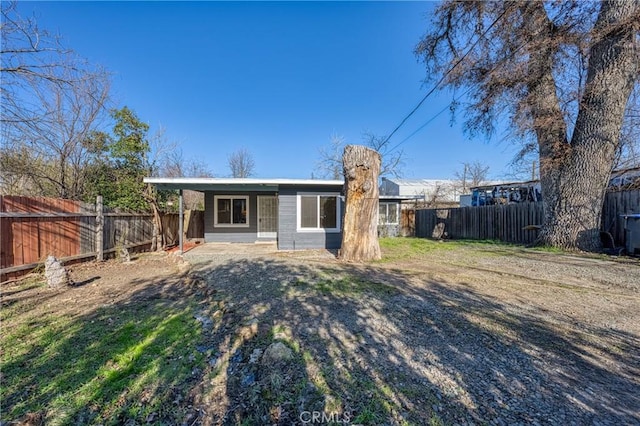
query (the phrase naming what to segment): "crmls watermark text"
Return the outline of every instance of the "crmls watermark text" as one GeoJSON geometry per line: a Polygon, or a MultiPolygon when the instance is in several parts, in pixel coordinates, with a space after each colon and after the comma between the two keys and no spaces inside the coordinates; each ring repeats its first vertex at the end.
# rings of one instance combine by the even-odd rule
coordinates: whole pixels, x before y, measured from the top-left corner
{"type": "Polygon", "coordinates": [[[350,424],[351,420],[351,415],[348,413],[342,413],[311,411],[303,411],[299,417],[300,421],[304,424],[326,424],[330,423],[337,424],[350,424]]]}

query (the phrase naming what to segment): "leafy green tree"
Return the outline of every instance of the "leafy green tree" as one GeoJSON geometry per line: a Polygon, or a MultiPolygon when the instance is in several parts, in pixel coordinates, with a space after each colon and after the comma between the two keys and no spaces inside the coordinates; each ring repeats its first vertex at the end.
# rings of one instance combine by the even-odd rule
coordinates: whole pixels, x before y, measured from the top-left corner
{"type": "Polygon", "coordinates": [[[118,110],[112,110],[111,115],[115,122],[112,135],[99,132],[94,133],[87,145],[93,146],[96,152],[95,161],[87,167],[90,172],[91,190],[87,192],[87,198],[92,201],[96,195],[102,195],[105,206],[132,211],[149,211],[148,194],[147,186],[143,183],[143,178],[151,174],[151,166],[148,159],[150,150],[150,146],[147,135],[150,126],[140,120],[134,111],[125,106],[118,110]]]}

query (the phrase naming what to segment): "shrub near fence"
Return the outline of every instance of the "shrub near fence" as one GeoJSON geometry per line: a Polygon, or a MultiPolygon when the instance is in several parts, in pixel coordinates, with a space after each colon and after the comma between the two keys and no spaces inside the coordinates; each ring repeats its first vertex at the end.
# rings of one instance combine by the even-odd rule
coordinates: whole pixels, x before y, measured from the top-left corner
{"type": "MultiPolygon", "coordinates": [[[[426,238],[439,238],[441,233],[445,231],[447,238],[458,239],[499,240],[505,242],[520,244],[529,244],[535,241],[538,233],[534,230],[528,230],[524,227],[539,225],[543,224],[543,203],[520,203],[516,204],[444,209],[425,209],[416,211],[416,236],[426,238]]],[[[640,190],[607,193],[603,207],[602,222],[602,230],[611,233],[617,245],[624,246],[624,221],[620,215],[640,212],[640,190]]]]}

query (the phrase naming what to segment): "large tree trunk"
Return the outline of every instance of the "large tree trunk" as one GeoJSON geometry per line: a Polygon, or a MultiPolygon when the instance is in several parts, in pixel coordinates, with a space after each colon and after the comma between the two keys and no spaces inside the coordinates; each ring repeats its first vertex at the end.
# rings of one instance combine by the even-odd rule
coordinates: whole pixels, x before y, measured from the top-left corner
{"type": "Polygon", "coordinates": [[[345,261],[360,262],[380,259],[381,255],[377,232],[379,200],[378,181],[381,165],[381,157],[379,153],[364,146],[349,145],[345,147],[343,158],[343,164],[345,180],[345,210],[342,231],[342,244],[340,254],[340,259],[345,261]]]}
{"type": "Polygon", "coordinates": [[[638,2],[608,2],[603,2],[593,33],[597,40],[591,47],[586,84],[571,142],[567,142],[553,82],[550,56],[554,52],[532,52],[533,64],[540,66],[540,79],[536,85],[531,85],[532,107],[540,150],[541,183],[544,200],[545,220],[539,237],[540,243],[561,248],[593,251],[600,248],[599,232],[604,198],[619,141],[624,112],[638,72],[637,56],[634,47],[635,30],[632,19],[638,12],[638,2]]]}

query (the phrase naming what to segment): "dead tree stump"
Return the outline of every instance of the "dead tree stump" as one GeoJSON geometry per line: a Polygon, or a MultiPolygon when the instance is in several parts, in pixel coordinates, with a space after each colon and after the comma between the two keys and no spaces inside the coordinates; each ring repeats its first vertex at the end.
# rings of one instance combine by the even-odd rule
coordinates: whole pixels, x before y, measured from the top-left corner
{"type": "Polygon", "coordinates": [[[355,145],[349,145],[344,148],[343,163],[345,182],[345,208],[342,233],[342,243],[339,258],[344,261],[355,262],[361,262],[381,259],[381,253],[378,240],[378,220],[379,198],[378,181],[381,165],[381,157],[378,152],[367,147],[355,145]]]}

